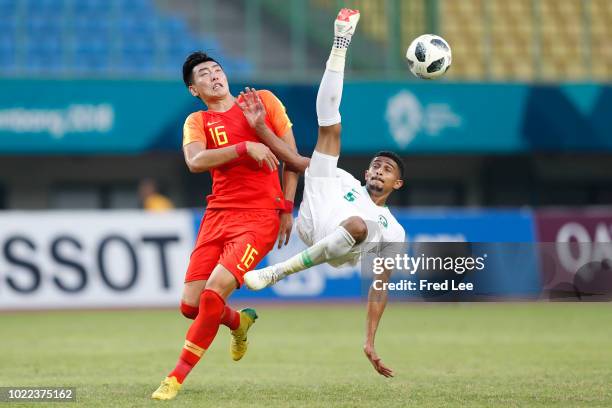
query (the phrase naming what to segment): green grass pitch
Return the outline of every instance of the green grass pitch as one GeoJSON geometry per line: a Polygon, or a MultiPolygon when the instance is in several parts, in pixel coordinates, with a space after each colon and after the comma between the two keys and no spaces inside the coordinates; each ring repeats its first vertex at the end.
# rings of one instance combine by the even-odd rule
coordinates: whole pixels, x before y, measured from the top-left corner
{"type": "Polygon", "coordinates": [[[12,313],[0,314],[0,386],[76,386],[78,402],[69,404],[47,403],[9,404],[13,406],[126,407],[177,406],[184,407],[264,407],[287,406],[356,407],[529,406],[612,406],[612,304],[531,303],[525,304],[389,304],[377,340],[377,348],[383,360],[396,371],[396,378],[386,379],[376,374],[362,353],[364,305],[272,306],[256,307],[260,316],[250,335],[250,348],[243,361],[233,362],[228,353],[229,335],[227,328],[222,327],[213,345],[188,379],[176,400],[169,402],[150,401],[150,394],[173,366],[180,350],[188,323],[177,311],[119,311],[12,313]]]}

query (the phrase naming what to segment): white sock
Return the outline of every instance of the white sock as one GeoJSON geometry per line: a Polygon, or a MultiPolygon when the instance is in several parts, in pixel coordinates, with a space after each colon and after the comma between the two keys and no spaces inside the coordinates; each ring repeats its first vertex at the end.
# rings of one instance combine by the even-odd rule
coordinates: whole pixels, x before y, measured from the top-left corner
{"type": "Polygon", "coordinates": [[[355,239],[342,226],[338,226],[333,232],[310,247],[289,259],[272,267],[286,276],[320,264],[346,255],[356,243],[355,239]]]}
{"type": "Polygon", "coordinates": [[[346,53],[351,41],[352,36],[346,35],[348,36],[341,37],[335,36],[332,48],[326,65],[329,70],[343,73],[345,67],[346,53]]]}
{"type": "Polygon", "coordinates": [[[317,95],[316,107],[318,122],[319,126],[331,126],[341,122],[341,117],[339,109],[342,96],[344,72],[339,72],[326,69],[320,84],[317,95]]]}

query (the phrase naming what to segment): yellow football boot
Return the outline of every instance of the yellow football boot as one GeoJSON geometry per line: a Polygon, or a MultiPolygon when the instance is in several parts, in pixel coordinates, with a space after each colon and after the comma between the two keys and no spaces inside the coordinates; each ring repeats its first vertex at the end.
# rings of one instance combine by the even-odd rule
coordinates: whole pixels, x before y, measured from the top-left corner
{"type": "Polygon", "coordinates": [[[161,383],[157,390],[152,394],[151,398],[158,400],[169,400],[175,398],[177,394],[181,387],[181,384],[177,381],[176,377],[172,376],[173,377],[166,377],[161,383]]]}
{"type": "Polygon", "coordinates": [[[245,355],[248,346],[247,333],[250,328],[258,317],[255,310],[250,308],[246,308],[239,311],[240,315],[240,326],[235,330],[231,331],[232,339],[231,337],[230,352],[231,356],[234,361],[238,361],[245,355]]]}

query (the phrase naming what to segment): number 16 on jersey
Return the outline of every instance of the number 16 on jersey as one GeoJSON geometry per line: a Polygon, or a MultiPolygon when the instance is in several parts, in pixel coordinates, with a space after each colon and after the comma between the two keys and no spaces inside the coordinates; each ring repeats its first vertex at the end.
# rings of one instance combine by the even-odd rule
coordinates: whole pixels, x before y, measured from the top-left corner
{"type": "Polygon", "coordinates": [[[208,128],[211,137],[215,146],[215,147],[219,147],[228,143],[228,140],[227,135],[225,131],[225,127],[222,125],[212,128],[208,128]]]}

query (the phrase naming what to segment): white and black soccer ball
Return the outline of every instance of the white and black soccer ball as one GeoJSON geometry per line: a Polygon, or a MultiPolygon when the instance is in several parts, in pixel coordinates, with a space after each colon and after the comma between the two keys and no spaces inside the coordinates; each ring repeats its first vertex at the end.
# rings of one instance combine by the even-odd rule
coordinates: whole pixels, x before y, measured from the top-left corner
{"type": "Polygon", "coordinates": [[[452,56],[451,49],[447,41],[439,36],[431,34],[425,34],[418,37],[412,42],[407,51],[406,56],[411,72],[416,76],[423,79],[435,79],[440,77],[445,74],[451,65],[452,61],[452,56]]]}

